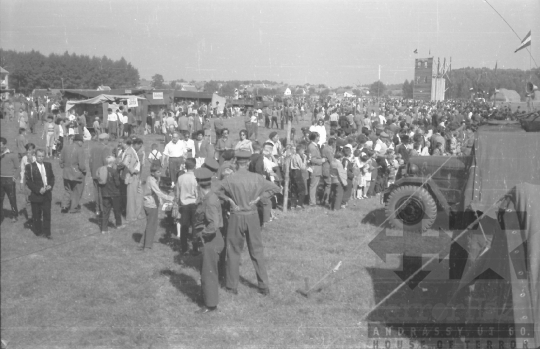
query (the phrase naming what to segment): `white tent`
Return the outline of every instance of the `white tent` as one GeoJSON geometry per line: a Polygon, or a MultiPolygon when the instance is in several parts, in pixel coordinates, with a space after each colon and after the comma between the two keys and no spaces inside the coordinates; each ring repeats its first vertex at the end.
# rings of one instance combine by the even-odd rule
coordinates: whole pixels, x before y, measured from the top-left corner
{"type": "Polygon", "coordinates": [[[91,104],[114,103],[119,100],[128,100],[133,99],[140,100],[144,100],[145,98],[137,96],[127,95],[107,95],[103,94],[86,100],[71,101],[67,101],[66,106],[66,111],[70,110],[73,106],[80,104],[91,104]]]}

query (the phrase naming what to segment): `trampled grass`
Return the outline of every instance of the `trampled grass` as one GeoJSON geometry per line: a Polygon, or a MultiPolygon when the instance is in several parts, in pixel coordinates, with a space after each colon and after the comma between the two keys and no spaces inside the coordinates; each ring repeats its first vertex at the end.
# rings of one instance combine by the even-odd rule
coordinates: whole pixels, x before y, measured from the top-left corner
{"type": "MultiPolygon", "coordinates": [[[[239,295],[235,296],[220,290],[219,312],[206,316],[193,315],[201,304],[199,281],[199,257],[179,256],[179,244],[174,227],[162,220],[152,251],[143,253],[136,251],[137,241],[144,228],[144,218],[120,231],[113,228],[107,236],[100,234],[90,205],[85,205],[80,215],[62,214],[58,203],[63,193],[61,174],[57,161],[52,161],[57,178],[53,194],[53,240],[40,239],[24,226],[24,218],[13,224],[7,218],[1,226],[1,302],[2,336],[10,348],[316,348],[327,347],[368,347],[366,327],[361,318],[368,310],[401,281],[390,271],[400,269],[400,262],[395,258],[383,263],[367,244],[379,233],[376,225],[381,223],[381,204],[375,199],[358,201],[346,209],[334,212],[321,208],[283,214],[265,227],[263,233],[271,295],[263,298],[256,291],[256,278],[247,250],[243,255],[239,295]],[[340,261],[342,265],[339,271],[330,275],[307,298],[296,291],[305,289],[305,277],[312,286],[340,261]]],[[[410,254],[421,254],[426,246],[420,236],[411,236],[401,241],[393,240],[387,243],[400,244],[410,254]]],[[[2,121],[2,136],[7,135],[10,147],[14,147],[15,125],[2,121]]],[[[243,119],[226,120],[234,139],[243,125],[243,119]]],[[[92,200],[91,184],[88,176],[83,205],[92,200]]],[[[144,136],[146,149],[161,136],[144,136]]],[[[264,140],[270,131],[261,127],[259,140],[264,140]]],[[[35,135],[29,135],[30,140],[42,146],[43,141],[35,135]]],[[[18,194],[18,204],[22,204],[23,194],[18,194]]],[[[405,289],[401,291],[405,297],[412,291],[405,289]]],[[[4,211],[10,206],[5,199],[4,211]]]]}

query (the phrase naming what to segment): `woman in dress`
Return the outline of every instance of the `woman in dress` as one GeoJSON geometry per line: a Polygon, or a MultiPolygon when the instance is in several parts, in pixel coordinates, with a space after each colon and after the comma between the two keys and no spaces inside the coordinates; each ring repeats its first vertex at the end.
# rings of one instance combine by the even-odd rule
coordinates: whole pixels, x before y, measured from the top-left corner
{"type": "Polygon", "coordinates": [[[250,153],[251,154],[253,154],[253,149],[251,140],[248,139],[248,134],[247,130],[243,129],[239,133],[240,140],[239,141],[236,145],[234,150],[237,152],[238,151],[246,151],[250,153]]]}

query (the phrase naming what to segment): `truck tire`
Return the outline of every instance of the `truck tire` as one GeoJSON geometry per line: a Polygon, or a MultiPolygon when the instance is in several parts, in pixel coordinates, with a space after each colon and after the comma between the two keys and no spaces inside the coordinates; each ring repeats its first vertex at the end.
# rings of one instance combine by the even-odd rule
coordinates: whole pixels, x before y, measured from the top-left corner
{"type": "Polygon", "coordinates": [[[409,185],[398,187],[393,190],[389,195],[387,204],[385,208],[385,214],[391,226],[397,229],[410,232],[423,232],[430,228],[436,220],[437,214],[437,205],[429,191],[422,187],[409,185]],[[399,208],[399,212],[394,211],[399,208]]]}

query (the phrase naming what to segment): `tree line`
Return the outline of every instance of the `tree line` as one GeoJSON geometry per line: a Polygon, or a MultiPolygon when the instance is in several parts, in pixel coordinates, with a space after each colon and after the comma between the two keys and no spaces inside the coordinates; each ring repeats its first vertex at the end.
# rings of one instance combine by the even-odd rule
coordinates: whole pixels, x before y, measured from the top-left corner
{"type": "Polygon", "coordinates": [[[52,54],[46,56],[37,51],[21,52],[0,49],[0,58],[1,66],[9,72],[9,86],[18,92],[29,94],[35,89],[44,89],[48,88],[55,89],[96,89],[100,84],[114,88],[135,88],[139,81],[139,71],[123,58],[119,60],[113,60],[105,56],[99,57],[85,55],[69,54],[66,50],[65,54],[52,54]]]}

